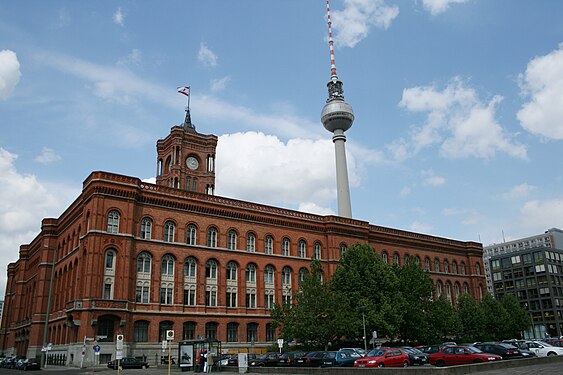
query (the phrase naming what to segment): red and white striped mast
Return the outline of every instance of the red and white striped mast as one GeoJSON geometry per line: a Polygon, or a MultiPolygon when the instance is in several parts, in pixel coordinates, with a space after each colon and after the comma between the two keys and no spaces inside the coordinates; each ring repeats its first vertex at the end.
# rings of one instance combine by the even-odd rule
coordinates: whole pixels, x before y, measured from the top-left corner
{"type": "Polygon", "coordinates": [[[344,101],[342,82],[337,75],[334,54],[334,45],[332,31],[332,22],[330,12],[329,0],[326,0],[327,14],[329,37],[329,44],[331,63],[331,78],[327,84],[328,92],[328,97],[321,113],[321,121],[326,129],[333,134],[333,142],[335,146],[336,175],[337,189],[338,215],[347,218],[352,218],[352,215],[345,146],[346,138],[344,132],[350,128],[354,120],[354,113],[351,106],[344,101]]]}

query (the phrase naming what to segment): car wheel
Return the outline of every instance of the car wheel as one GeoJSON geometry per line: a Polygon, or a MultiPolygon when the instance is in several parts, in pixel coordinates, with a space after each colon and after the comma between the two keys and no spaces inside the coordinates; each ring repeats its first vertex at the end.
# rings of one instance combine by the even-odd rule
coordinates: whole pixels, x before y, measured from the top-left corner
{"type": "Polygon", "coordinates": [[[383,368],[384,366],[384,364],[383,363],[379,363],[378,366],[378,368],[383,368]]]}
{"type": "Polygon", "coordinates": [[[408,367],[409,366],[409,362],[408,361],[404,361],[403,363],[403,367],[408,367]]]}
{"type": "Polygon", "coordinates": [[[558,355],[554,352],[548,352],[547,356],[553,356],[558,355]]]}
{"type": "Polygon", "coordinates": [[[442,367],[445,366],[445,362],[443,360],[439,360],[436,362],[436,366],[438,367],[442,367]]]}

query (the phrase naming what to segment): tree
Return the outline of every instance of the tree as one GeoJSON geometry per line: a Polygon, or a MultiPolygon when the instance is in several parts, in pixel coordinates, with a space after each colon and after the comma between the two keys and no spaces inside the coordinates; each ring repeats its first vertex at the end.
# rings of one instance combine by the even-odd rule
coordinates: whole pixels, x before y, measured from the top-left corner
{"type": "Polygon", "coordinates": [[[460,323],[460,330],[458,335],[460,342],[470,342],[481,341],[485,339],[483,334],[485,331],[485,318],[484,313],[477,302],[468,294],[463,294],[459,299],[457,312],[460,323]]]}
{"type": "Polygon", "coordinates": [[[384,335],[393,336],[397,334],[401,323],[402,315],[401,309],[404,305],[403,297],[399,291],[399,284],[398,279],[389,266],[382,261],[373,248],[366,244],[357,244],[349,247],[340,259],[340,263],[333,275],[331,282],[333,289],[345,296],[350,308],[349,318],[355,329],[350,338],[363,336],[362,312],[365,316],[366,326],[368,331],[376,330],[384,335]]]}
{"type": "Polygon", "coordinates": [[[329,343],[347,334],[350,330],[350,323],[347,317],[349,315],[346,300],[341,294],[332,290],[329,283],[322,283],[322,266],[318,260],[312,260],[311,265],[311,273],[305,276],[298,291],[294,295],[294,303],[281,306],[276,304],[271,314],[275,326],[282,326],[282,335],[287,338],[293,338],[300,342],[312,347],[322,347],[327,351],[329,343]]]}
{"type": "Polygon", "coordinates": [[[509,317],[506,311],[498,300],[494,299],[490,294],[486,294],[483,298],[480,305],[485,318],[484,335],[485,335],[484,340],[502,340],[507,338],[509,333],[509,317]]]}
{"type": "Polygon", "coordinates": [[[458,316],[451,303],[442,295],[437,300],[430,304],[429,313],[429,331],[428,342],[435,343],[447,341],[456,335],[459,330],[460,325],[458,316]]]}
{"type": "Polygon", "coordinates": [[[507,324],[506,339],[513,338],[521,338],[522,332],[527,330],[531,326],[531,321],[527,311],[521,306],[517,298],[513,294],[509,293],[503,296],[500,300],[500,303],[506,312],[509,318],[507,324]]]}
{"type": "Polygon", "coordinates": [[[423,340],[427,336],[428,326],[428,316],[430,304],[432,302],[433,288],[432,282],[429,276],[413,258],[407,258],[403,267],[394,266],[393,270],[398,279],[399,290],[402,295],[403,306],[400,309],[403,315],[399,325],[399,331],[401,339],[406,342],[414,342],[423,340]]]}

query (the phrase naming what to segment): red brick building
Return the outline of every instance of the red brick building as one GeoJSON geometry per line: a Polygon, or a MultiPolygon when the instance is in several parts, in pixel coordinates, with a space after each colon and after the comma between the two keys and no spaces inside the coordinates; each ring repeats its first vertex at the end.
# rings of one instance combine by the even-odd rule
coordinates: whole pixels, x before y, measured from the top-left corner
{"type": "Polygon", "coordinates": [[[321,216],[232,199],[214,196],[216,136],[199,134],[190,126],[175,126],[166,138],[157,142],[158,166],[156,184],[146,183],[137,178],[103,172],[92,172],[84,182],[81,195],[57,218],[47,218],[42,221],[41,231],[31,243],[21,246],[18,261],[9,265],[0,341],[2,353],[35,356],[39,354],[44,342],[53,343],[51,354],[65,355],[70,364],[80,364],[84,339],[88,342],[84,361],[93,360],[90,339],[97,339],[101,346],[100,363],[113,356],[115,335],[121,332],[125,338],[124,356],[146,356],[152,363],[162,354],[160,344],[167,329],[174,329],[176,339],[215,338],[223,342],[223,348],[242,349],[272,345],[278,337],[270,324],[269,309],[274,303],[290,298],[313,257],[320,259],[328,278],[336,268],[342,251],[355,242],[369,243],[385,261],[402,264],[406,256],[414,256],[433,278],[437,293],[445,293],[454,303],[457,296],[466,291],[479,300],[486,287],[482,264],[482,244],[457,241],[373,225],[367,222],[333,216],[321,216]]]}

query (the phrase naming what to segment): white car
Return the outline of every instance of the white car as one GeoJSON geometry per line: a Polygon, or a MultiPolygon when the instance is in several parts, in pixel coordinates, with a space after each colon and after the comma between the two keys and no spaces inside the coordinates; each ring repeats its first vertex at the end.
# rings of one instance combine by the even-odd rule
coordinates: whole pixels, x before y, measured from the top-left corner
{"type": "Polygon", "coordinates": [[[538,357],[542,357],[556,355],[563,355],[563,347],[556,347],[544,342],[538,341],[527,341],[526,343],[530,351],[535,352],[538,357]]]}

